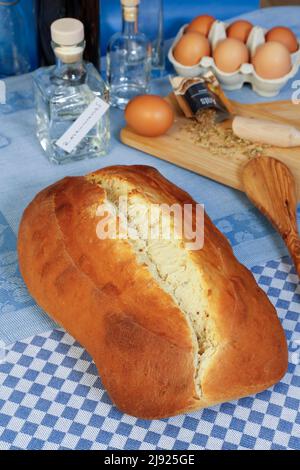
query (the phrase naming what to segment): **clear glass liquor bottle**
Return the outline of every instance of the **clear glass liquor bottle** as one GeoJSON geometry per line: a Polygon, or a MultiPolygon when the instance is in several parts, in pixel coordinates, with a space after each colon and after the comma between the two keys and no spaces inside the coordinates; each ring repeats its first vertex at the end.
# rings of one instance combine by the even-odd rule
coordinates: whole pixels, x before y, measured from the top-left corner
{"type": "Polygon", "coordinates": [[[50,161],[60,164],[83,159],[95,157],[106,154],[108,150],[110,137],[109,124],[109,114],[107,111],[93,128],[89,131],[76,147],[69,153],[56,145],[57,140],[63,135],[94,99],[98,97],[107,102],[109,98],[108,89],[95,67],[90,63],[85,63],[82,58],[85,44],[83,25],[79,20],[68,18],[57,20],[51,25],[52,45],[56,58],[56,66],[43,67],[34,72],[33,76],[36,106],[37,136],[50,161]]]}
{"type": "Polygon", "coordinates": [[[112,105],[124,109],[129,100],[138,95],[144,94],[148,92],[149,83],[151,71],[151,43],[144,34],[138,31],[138,9],[140,0],[121,0],[123,21],[122,33],[117,33],[110,39],[107,50],[107,78],[110,88],[110,101],[112,105]]]}

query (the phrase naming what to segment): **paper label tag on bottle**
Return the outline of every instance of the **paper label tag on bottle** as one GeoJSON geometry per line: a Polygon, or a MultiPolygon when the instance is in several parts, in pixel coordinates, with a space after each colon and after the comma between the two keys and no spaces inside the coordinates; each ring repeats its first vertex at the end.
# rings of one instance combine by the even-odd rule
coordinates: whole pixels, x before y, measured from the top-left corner
{"type": "Polygon", "coordinates": [[[92,129],[105,113],[109,109],[109,104],[100,98],[96,97],[90,104],[76,120],[62,136],[56,141],[56,145],[64,150],[70,154],[74,149],[88,133],[92,129]]]}

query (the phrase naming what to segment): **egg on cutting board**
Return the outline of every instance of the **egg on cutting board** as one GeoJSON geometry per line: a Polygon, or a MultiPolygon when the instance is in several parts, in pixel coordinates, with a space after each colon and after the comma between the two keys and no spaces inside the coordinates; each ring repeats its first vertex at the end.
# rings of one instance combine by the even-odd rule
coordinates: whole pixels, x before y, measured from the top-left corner
{"type": "Polygon", "coordinates": [[[248,21],[244,20],[238,20],[234,22],[227,28],[227,37],[237,39],[245,43],[246,43],[250,33],[253,27],[253,24],[248,21]]]}
{"type": "Polygon", "coordinates": [[[284,45],[288,48],[289,52],[292,53],[296,52],[298,49],[298,41],[296,36],[291,29],[288,28],[283,26],[277,26],[279,27],[275,27],[268,31],[266,35],[266,40],[267,42],[271,41],[275,41],[280,43],[284,45]]]}
{"type": "Polygon", "coordinates": [[[169,103],[161,97],[156,95],[141,95],[132,99],[128,104],[125,110],[125,119],[128,125],[139,135],[150,137],[156,137],[166,133],[173,123],[175,118],[173,109],[169,103]]]}
{"type": "Polygon", "coordinates": [[[249,61],[249,52],[247,47],[244,43],[237,39],[233,38],[226,38],[218,43],[214,51],[213,55],[215,63],[219,70],[228,73],[234,73],[239,69],[241,65],[249,61]]]}
{"type": "Polygon", "coordinates": [[[204,56],[209,56],[211,52],[210,44],[207,38],[203,34],[196,32],[188,32],[182,36],[175,46],[173,53],[175,60],[181,64],[185,66],[192,66],[198,64],[204,56]]]}
{"type": "Polygon", "coordinates": [[[206,36],[207,37],[210,31],[212,25],[215,21],[214,17],[210,15],[201,15],[196,17],[190,22],[190,23],[186,29],[186,32],[198,32],[206,36]]]}
{"type": "Polygon", "coordinates": [[[291,57],[289,51],[285,46],[278,42],[271,41],[260,45],[256,50],[252,59],[252,63],[256,72],[261,78],[268,79],[277,79],[282,77],[286,75],[290,72],[292,68],[292,64],[291,57]]]}

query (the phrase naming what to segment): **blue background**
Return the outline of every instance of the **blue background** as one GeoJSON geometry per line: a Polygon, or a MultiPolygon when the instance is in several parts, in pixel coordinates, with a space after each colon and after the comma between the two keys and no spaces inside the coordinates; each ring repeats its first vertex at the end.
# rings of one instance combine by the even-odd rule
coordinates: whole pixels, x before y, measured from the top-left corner
{"type": "MultiPolygon", "coordinates": [[[[232,17],[237,16],[255,9],[259,8],[259,0],[168,0],[164,0],[164,24],[165,32],[164,36],[166,39],[174,37],[180,27],[194,17],[201,14],[211,14],[221,20],[232,17]]],[[[120,0],[101,0],[100,29],[101,27],[101,49],[102,55],[105,53],[107,42],[110,36],[116,31],[120,31],[121,25],[121,13],[120,0]]],[[[146,11],[146,2],[152,0],[141,0],[141,21],[146,11]]]]}
{"type": "MultiPolygon", "coordinates": [[[[2,54],[8,58],[11,56],[11,45],[13,41],[20,54],[24,56],[26,50],[27,63],[20,72],[23,73],[33,70],[38,66],[38,56],[37,37],[35,13],[35,0],[20,0],[17,6],[10,7],[0,6],[0,45],[2,54]],[[6,25],[4,11],[9,8],[14,21],[11,23],[15,25],[16,31],[11,31],[11,25],[6,25]],[[22,31],[18,30],[22,24],[22,31]]],[[[246,13],[259,7],[259,0],[242,0],[238,1],[230,0],[164,0],[164,37],[167,39],[175,36],[180,26],[197,15],[206,13],[211,14],[222,20],[228,18],[246,13]]],[[[121,29],[121,11],[120,0],[101,0],[100,27],[101,35],[100,42],[102,55],[105,54],[107,43],[112,34],[121,29]]],[[[0,59],[0,76],[14,75],[16,71],[13,66],[9,67],[7,64],[9,59],[4,59],[6,65],[4,70],[0,59]]],[[[141,0],[140,17],[142,24],[147,15],[147,2],[152,0],[141,0]]]]}

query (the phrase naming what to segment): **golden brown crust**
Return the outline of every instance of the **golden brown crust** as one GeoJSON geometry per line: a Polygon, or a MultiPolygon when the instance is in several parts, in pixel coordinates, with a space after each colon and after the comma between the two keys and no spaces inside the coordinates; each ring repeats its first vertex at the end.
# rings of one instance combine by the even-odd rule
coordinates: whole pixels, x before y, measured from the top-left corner
{"type": "MultiPolygon", "coordinates": [[[[190,328],[183,314],[168,294],[160,288],[146,267],[138,264],[132,249],[126,241],[99,240],[96,234],[98,219],[96,209],[104,198],[104,191],[89,177],[66,178],[39,193],[25,211],[20,225],[18,245],[20,268],[27,286],[39,305],[74,336],[87,349],[94,359],[104,384],[113,400],[122,411],[143,418],[159,418],[177,414],[260,391],[279,380],[287,368],[287,350],[285,338],[275,310],[248,270],[238,263],[229,244],[206,215],[205,222],[205,241],[203,249],[193,253],[193,259],[200,266],[209,297],[209,312],[213,322],[218,347],[205,368],[201,385],[202,397],[197,396],[194,380],[194,353],[190,328]]],[[[156,202],[194,203],[188,194],[171,184],[152,168],[137,166],[104,168],[94,174],[125,179],[156,202]]]]}

